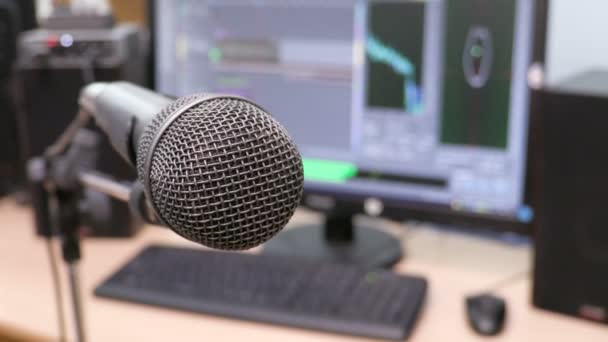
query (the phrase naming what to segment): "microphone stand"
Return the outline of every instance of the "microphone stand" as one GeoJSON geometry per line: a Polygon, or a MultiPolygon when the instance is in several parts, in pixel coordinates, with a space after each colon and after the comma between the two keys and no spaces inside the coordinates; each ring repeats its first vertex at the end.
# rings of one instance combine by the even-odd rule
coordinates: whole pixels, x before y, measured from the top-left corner
{"type": "Polygon", "coordinates": [[[119,182],[112,178],[99,172],[83,171],[78,176],[80,184],[85,188],[91,189],[128,204],[131,212],[134,215],[143,222],[155,225],[159,224],[146,200],[145,193],[143,186],[138,180],[128,185],[122,182],[119,182]]]}
{"type": "Polygon", "coordinates": [[[61,243],[62,257],[66,265],[75,326],[76,341],[86,342],[78,265],[81,258],[80,231],[82,212],[81,200],[83,191],[87,185],[96,190],[104,189],[103,193],[128,201],[130,189],[122,184],[86,171],[94,167],[97,157],[96,153],[98,145],[97,136],[82,130],[90,120],[90,115],[86,111],[81,111],[56,142],[46,150],[44,156],[35,158],[30,161],[30,182],[40,196],[34,208],[38,231],[51,229],[48,236],[50,239],[53,231],[60,235],[61,243]]]}
{"type": "Polygon", "coordinates": [[[62,258],[66,264],[69,278],[69,286],[75,325],[76,341],[81,342],[86,342],[86,337],[84,325],[84,314],[82,305],[78,263],[81,259],[80,230],[82,213],[81,194],[85,188],[91,189],[130,204],[133,213],[151,224],[154,220],[149,219],[145,209],[145,200],[143,188],[136,183],[129,185],[116,181],[108,176],[96,172],[73,170],[77,166],[72,161],[83,157],[83,153],[75,153],[70,156],[57,156],[49,159],[42,157],[36,158],[37,163],[43,162],[46,169],[44,187],[49,199],[47,205],[42,207],[38,206],[34,210],[47,210],[46,215],[52,218],[52,224],[60,235],[61,241],[62,258]]]}
{"type": "Polygon", "coordinates": [[[33,158],[29,163],[29,174],[30,182],[40,197],[35,202],[34,208],[37,230],[42,231],[52,227],[47,238],[51,238],[52,232],[57,232],[61,239],[62,257],[67,266],[76,333],[76,342],[86,342],[78,265],[81,255],[80,237],[79,235],[83,211],[81,199],[85,188],[94,190],[129,204],[132,212],[145,222],[156,223],[146,202],[143,187],[138,181],[128,186],[102,174],[90,171],[95,166],[99,141],[95,135],[83,129],[91,119],[90,114],[82,109],[57,141],[46,150],[44,156],[33,158]]]}
{"type": "Polygon", "coordinates": [[[78,268],[78,263],[81,257],[80,237],[79,235],[81,223],[81,200],[82,188],[76,176],[80,170],[94,165],[97,158],[96,153],[98,142],[97,136],[89,132],[79,130],[88,119],[80,114],[73,123],[59,139],[57,143],[53,145],[48,149],[43,157],[34,158],[29,165],[36,169],[37,176],[33,178],[31,173],[29,179],[36,178],[36,183],[46,200],[41,200],[35,207],[36,217],[47,217],[49,222],[36,222],[39,226],[43,224],[51,224],[52,230],[60,235],[62,255],[67,269],[76,333],[76,341],[86,342],[82,304],[80,293],[80,282],[78,268]]]}
{"type": "Polygon", "coordinates": [[[134,186],[125,185],[124,183],[118,182],[107,176],[96,172],[85,172],[87,171],[79,173],[79,182],[85,187],[99,192],[126,203],[130,203],[131,195],[134,190],[134,186]]]}
{"type": "Polygon", "coordinates": [[[62,236],[62,251],[63,259],[67,266],[72,304],[77,337],[77,341],[84,342],[86,341],[84,325],[84,316],[82,306],[78,266],[81,256],[79,229],[80,224],[79,220],[80,214],[78,208],[78,200],[74,193],[61,191],[57,191],[58,223],[62,236]]]}
{"type": "MultiPolygon", "coordinates": [[[[82,305],[80,294],[78,269],[77,264],[81,257],[79,235],[79,212],[77,191],[68,179],[67,172],[71,164],[66,152],[74,140],[79,130],[85,126],[90,120],[90,115],[84,111],[80,111],[76,117],[54,144],[47,148],[43,156],[33,158],[28,163],[28,176],[36,229],[40,233],[48,240],[49,251],[52,265],[53,261],[51,242],[53,236],[60,235],[62,256],[67,267],[76,331],[76,341],[86,342],[82,305]]],[[[63,313],[61,301],[61,294],[59,278],[56,278],[56,288],[58,311],[60,322],[60,336],[63,341],[65,337],[63,331],[63,313]]],[[[71,158],[73,162],[76,158],[71,158]]]]}
{"type": "MultiPolygon", "coordinates": [[[[154,223],[153,215],[146,204],[143,188],[137,181],[132,188],[102,175],[89,172],[83,167],[80,158],[89,159],[89,169],[96,156],[96,149],[90,149],[84,153],[73,148],[79,133],[93,118],[89,112],[81,108],[74,119],[57,140],[46,149],[43,156],[34,158],[28,162],[28,175],[31,189],[34,193],[33,206],[37,231],[42,232],[49,242],[49,253],[52,253],[50,242],[54,233],[59,233],[61,240],[61,246],[63,259],[67,266],[76,333],[76,342],[86,342],[78,266],[81,255],[79,231],[81,223],[82,210],[80,199],[84,188],[89,188],[130,204],[133,213],[146,222],[154,223]],[[70,150],[75,152],[70,156],[70,150]]],[[[85,83],[93,83],[95,77],[93,68],[95,56],[88,56],[83,65],[83,75],[85,83]]],[[[62,304],[58,302],[58,310],[62,311],[62,304]]],[[[63,328],[60,326],[60,333],[63,339],[63,328]]],[[[63,317],[61,312],[59,321],[63,322],[63,317]]],[[[58,285],[57,291],[61,291],[58,285]]]]}
{"type": "Polygon", "coordinates": [[[57,186],[59,182],[56,178],[58,161],[54,158],[37,157],[30,161],[30,165],[36,165],[38,174],[42,181],[37,185],[44,194],[45,199],[34,205],[34,209],[36,218],[43,216],[48,218],[49,222],[36,221],[39,231],[44,228],[48,229],[47,223],[51,226],[48,239],[52,238],[53,233],[60,235],[61,243],[62,258],[65,262],[68,274],[70,292],[76,332],[76,341],[86,342],[82,305],[79,282],[78,263],[81,257],[80,240],[79,236],[80,218],[78,192],[74,189],[67,189],[57,186]]]}

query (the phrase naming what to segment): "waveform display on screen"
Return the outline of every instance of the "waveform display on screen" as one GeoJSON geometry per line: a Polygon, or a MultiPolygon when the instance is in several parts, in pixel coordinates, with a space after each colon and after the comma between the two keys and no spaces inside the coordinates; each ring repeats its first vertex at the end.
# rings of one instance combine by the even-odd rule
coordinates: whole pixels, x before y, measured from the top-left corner
{"type": "Polygon", "coordinates": [[[367,16],[367,26],[364,44],[366,76],[365,83],[367,106],[372,109],[397,111],[409,114],[422,114],[425,109],[425,100],[423,82],[423,52],[425,4],[420,2],[373,1],[369,5],[367,16]]]}
{"type": "Polygon", "coordinates": [[[386,45],[372,34],[369,34],[366,42],[366,52],[369,59],[375,62],[383,63],[391,67],[394,72],[400,75],[404,78],[403,97],[404,101],[403,106],[406,112],[417,113],[422,111],[422,92],[421,88],[416,82],[416,68],[413,64],[407,57],[402,55],[391,47],[386,45]]]}

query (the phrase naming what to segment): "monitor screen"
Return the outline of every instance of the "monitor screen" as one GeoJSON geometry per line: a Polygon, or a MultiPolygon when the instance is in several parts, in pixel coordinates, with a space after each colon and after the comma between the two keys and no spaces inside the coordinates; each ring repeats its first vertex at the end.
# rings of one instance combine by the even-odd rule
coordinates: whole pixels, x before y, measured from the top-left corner
{"type": "Polygon", "coordinates": [[[534,0],[410,0],[157,0],[155,8],[156,70],[157,91],[179,96],[197,92],[214,92],[236,94],[250,98],[270,111],[288,130],[298,145],[304,161],[306,192],[327,194],[335,197],[362,200],[373,198],[405,208],[482,216],[501,221],[528,223],[533,213],[524,201],[529,103],[527,71],[532,59],[534,35],[534,0]]]}

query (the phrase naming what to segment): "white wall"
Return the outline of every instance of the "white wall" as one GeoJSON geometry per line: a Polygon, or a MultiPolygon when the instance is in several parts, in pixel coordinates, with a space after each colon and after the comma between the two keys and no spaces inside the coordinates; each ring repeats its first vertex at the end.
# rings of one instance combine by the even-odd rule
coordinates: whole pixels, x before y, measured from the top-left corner
{"type": "Polygon", "coordinates": [[[36,4],[37,8],[36,9],[38,18],[46,18],[48,17],[51,10],[51,0],[36,0],[36,4]]]}
{"type": "MultiPolygon", "coordinates": [[[[72,6],[76,9],[84,7],[93,8],[100,12],[107,12],[109,8],[109,0],[71,0],[72,6]]],[[[52,5],[52,0],[36,0],[37,12],[37,17],[43,19],[48,17],[51,11],[52,5]]],[[[128,1],[130,0],[123,0],[128,1]]]]}
{"type": "Polygon", "coordinates": [[[602,68],[608,71],[608,0],[552,0],[550,6],[546,63],[546,81],[550,85],[583,71],[593,68],[602,68]]]}

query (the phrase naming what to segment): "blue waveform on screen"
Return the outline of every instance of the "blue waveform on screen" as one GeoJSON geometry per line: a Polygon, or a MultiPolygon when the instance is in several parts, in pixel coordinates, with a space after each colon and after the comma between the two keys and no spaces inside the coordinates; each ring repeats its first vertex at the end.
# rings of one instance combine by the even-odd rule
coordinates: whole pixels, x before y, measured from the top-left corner
{"type": "Polygon", "coordinates": [[[404,76],[404,108],[407,112],[418,113],[422,111],[422,92],[421,87],[417,85],[415,80],[416,74],[416,69],[413,63],[407,58],[391,47],[385,44],[371,34],[369,34],[366,41],[366,51],[368,56],[372,61],[389,65],[396,73],[404,76]]]}

